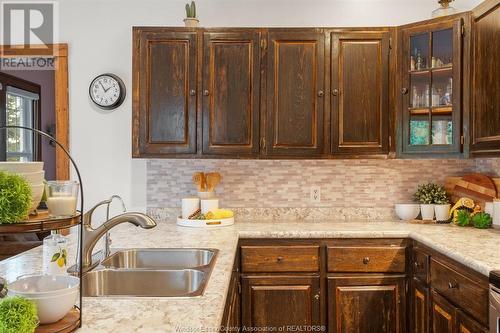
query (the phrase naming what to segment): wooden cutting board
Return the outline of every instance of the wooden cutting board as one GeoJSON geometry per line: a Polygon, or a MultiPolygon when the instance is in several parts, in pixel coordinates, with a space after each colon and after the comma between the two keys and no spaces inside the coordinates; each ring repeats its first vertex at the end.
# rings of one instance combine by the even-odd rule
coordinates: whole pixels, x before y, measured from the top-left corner
{"type": "Polygon", "coordinates": [[[476,173],[463,176],[455,185],[451,193],[451,200],[454,202],[463,197],[467,197],[472,199],[476,204],[480,204],[483,208],[486,202],[490,202],[497,197],[497,190],[494,181],[489,177],[483,174],[476,173]]]}

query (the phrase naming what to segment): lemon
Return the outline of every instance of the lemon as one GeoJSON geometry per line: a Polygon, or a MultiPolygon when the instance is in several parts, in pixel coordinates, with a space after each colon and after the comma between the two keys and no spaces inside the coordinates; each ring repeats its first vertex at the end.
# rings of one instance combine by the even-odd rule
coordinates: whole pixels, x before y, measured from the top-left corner
{"type": "Polygon", "coordinates": [[[63,267],[65,262],[63,257],[59,257],[61,258],[57,259],[57,265],[62,268],[63,267]]]}

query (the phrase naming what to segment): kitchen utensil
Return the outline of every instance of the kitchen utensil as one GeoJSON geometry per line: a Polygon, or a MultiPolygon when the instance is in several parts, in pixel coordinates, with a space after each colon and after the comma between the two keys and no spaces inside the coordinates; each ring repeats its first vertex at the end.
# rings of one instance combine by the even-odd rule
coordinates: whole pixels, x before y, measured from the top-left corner
{"type": "Polygon", "coordinates": [[[221,177],[221,175],[217,172],[210,172],[212,173],[207,173],[206,176],[207,190],[208,192],[212,192],[214,191],[216,186],[220,183],[221,177]]]}
{"type": "Polygon", "coordinates": [[[484,210],[485,202],[493,201],[493,199],[497,197],[497,190],[495,185],[491,178],[482,174],[476,173],[474,174],[470,174],[462,177],[460,181],[458,181],[453,190],[452,195],[452,201],[455,202],[462,197],[467,197],[473,200],[477,204],[479,204],[484,210]]]}
{"type": "Polygon", "coordinates": [[[201,213],[204,214],[209,213],[207,212],[213,211],[219,208],[219,200],[217,199],[202,199],[201,202],[201,213]]]}
{"type": "Polygon", "coordinates": [[[186,227],[199,228],[212,228],[216,227],[229,226],[234,224],[234,217],[222,219],[204,220],[195,220],[183,219],[182,217],[178,217],[177,220],[177,225],[186,227]]]}
{"type": "Polygon", "coordinates": [[[407,203],[405,204],[395,204],[395,209],[397,216],[402,220],[406,220],[404,221],[415,219],[418,215],[420,212],[420,208],[419,204],[415,204],[407,203]]]}
{"type": "Polygon", "coordinates": [[[197,197],[191,197],[187,198],[183,198],[181,201],[181,204],[182,218],[188,218],[196,211],[200,209],[200,199],[197,197]]]}
{"type": "Polygon", "coordinates": [[[205,191],[205,176],[203,172],[195,172],[193,175],[192,179],[197,188],[197,191],[200,192],[205,191]]]}

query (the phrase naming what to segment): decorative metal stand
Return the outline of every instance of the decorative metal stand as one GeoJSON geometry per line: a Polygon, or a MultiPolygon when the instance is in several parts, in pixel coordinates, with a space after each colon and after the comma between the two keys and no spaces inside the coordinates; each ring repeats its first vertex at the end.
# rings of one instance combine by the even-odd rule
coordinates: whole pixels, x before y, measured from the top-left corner
{"type": "Polygon", "coordinates": [[[20,223],[4,225],[0,224],[0,234],[29,232],[50,231],[58,230],[71,227],[79,224],[77,260],[76,266],[79,270],[76,274],[80,279],[79,306],[75,306],[63,319],[53,324],[41,325],[34,331],[39,333],[52,332],[66,333],[71,332],[82,326],[82,319],[82,252],[83,219],[84,203],[84,195],[81,175],[76,163],[66,148],[53,137],[45,132],[29,127],[8,125],[10,126],[0,126],[0,130],[4,131],[8,129],[17,129],[28,130],[52,141],[63,151],[70,161],[76,173],[78,179],[80,190],[80,213],[70,218],[52,218],[46,213],[42,212],[36,216],[20,223]]]}

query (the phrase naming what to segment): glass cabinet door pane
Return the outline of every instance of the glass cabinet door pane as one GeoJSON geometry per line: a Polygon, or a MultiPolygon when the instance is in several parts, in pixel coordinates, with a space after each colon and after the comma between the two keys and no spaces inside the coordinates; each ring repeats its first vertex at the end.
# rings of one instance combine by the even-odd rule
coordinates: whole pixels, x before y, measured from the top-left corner
{"type": "Polygon", "coordinates": [[[452,134],[453,127],[452,123],[451,116],[443,116],[435,117],[434,115],[432,122],[432,144],[441,145],[450,145],[453,143],[452,134]]]}
{"type": "Polygon", "coordinates": [[[410,126],[409,145],[429,145],[429,118],[427,114],[422,116],[412,116],[410,120],[410,126]]]}
{"type": "Polygon", "coordinates": [[[453,60],[453,29],[447,29],[445,30],[436,31],[432,33],[432,49],[431,66],[432,68],[451,67],[453,60]]]}
{"type": "Polygon", "coordinates": [[[431,99],[433,107],[446,106],[452,106],[452,87],[453,85],[452,70],[441,70],[439,71],[433,71],[432,76],[432,97],[431,99]]]}
{"type": "Polygon", "coordinates": [[[410,98],[411,108],[425,108],[429,107],[429,99],[430,73],[412,73],[410,79],[410,98]]]}
{"type": "Polygon", "coordinates": [[[428,68],[429,60],[430,56],[429,53],[429,35],[427,32],[422,34],[416,35],[410,37],[410,70],[423,70],[428,68]]]}

